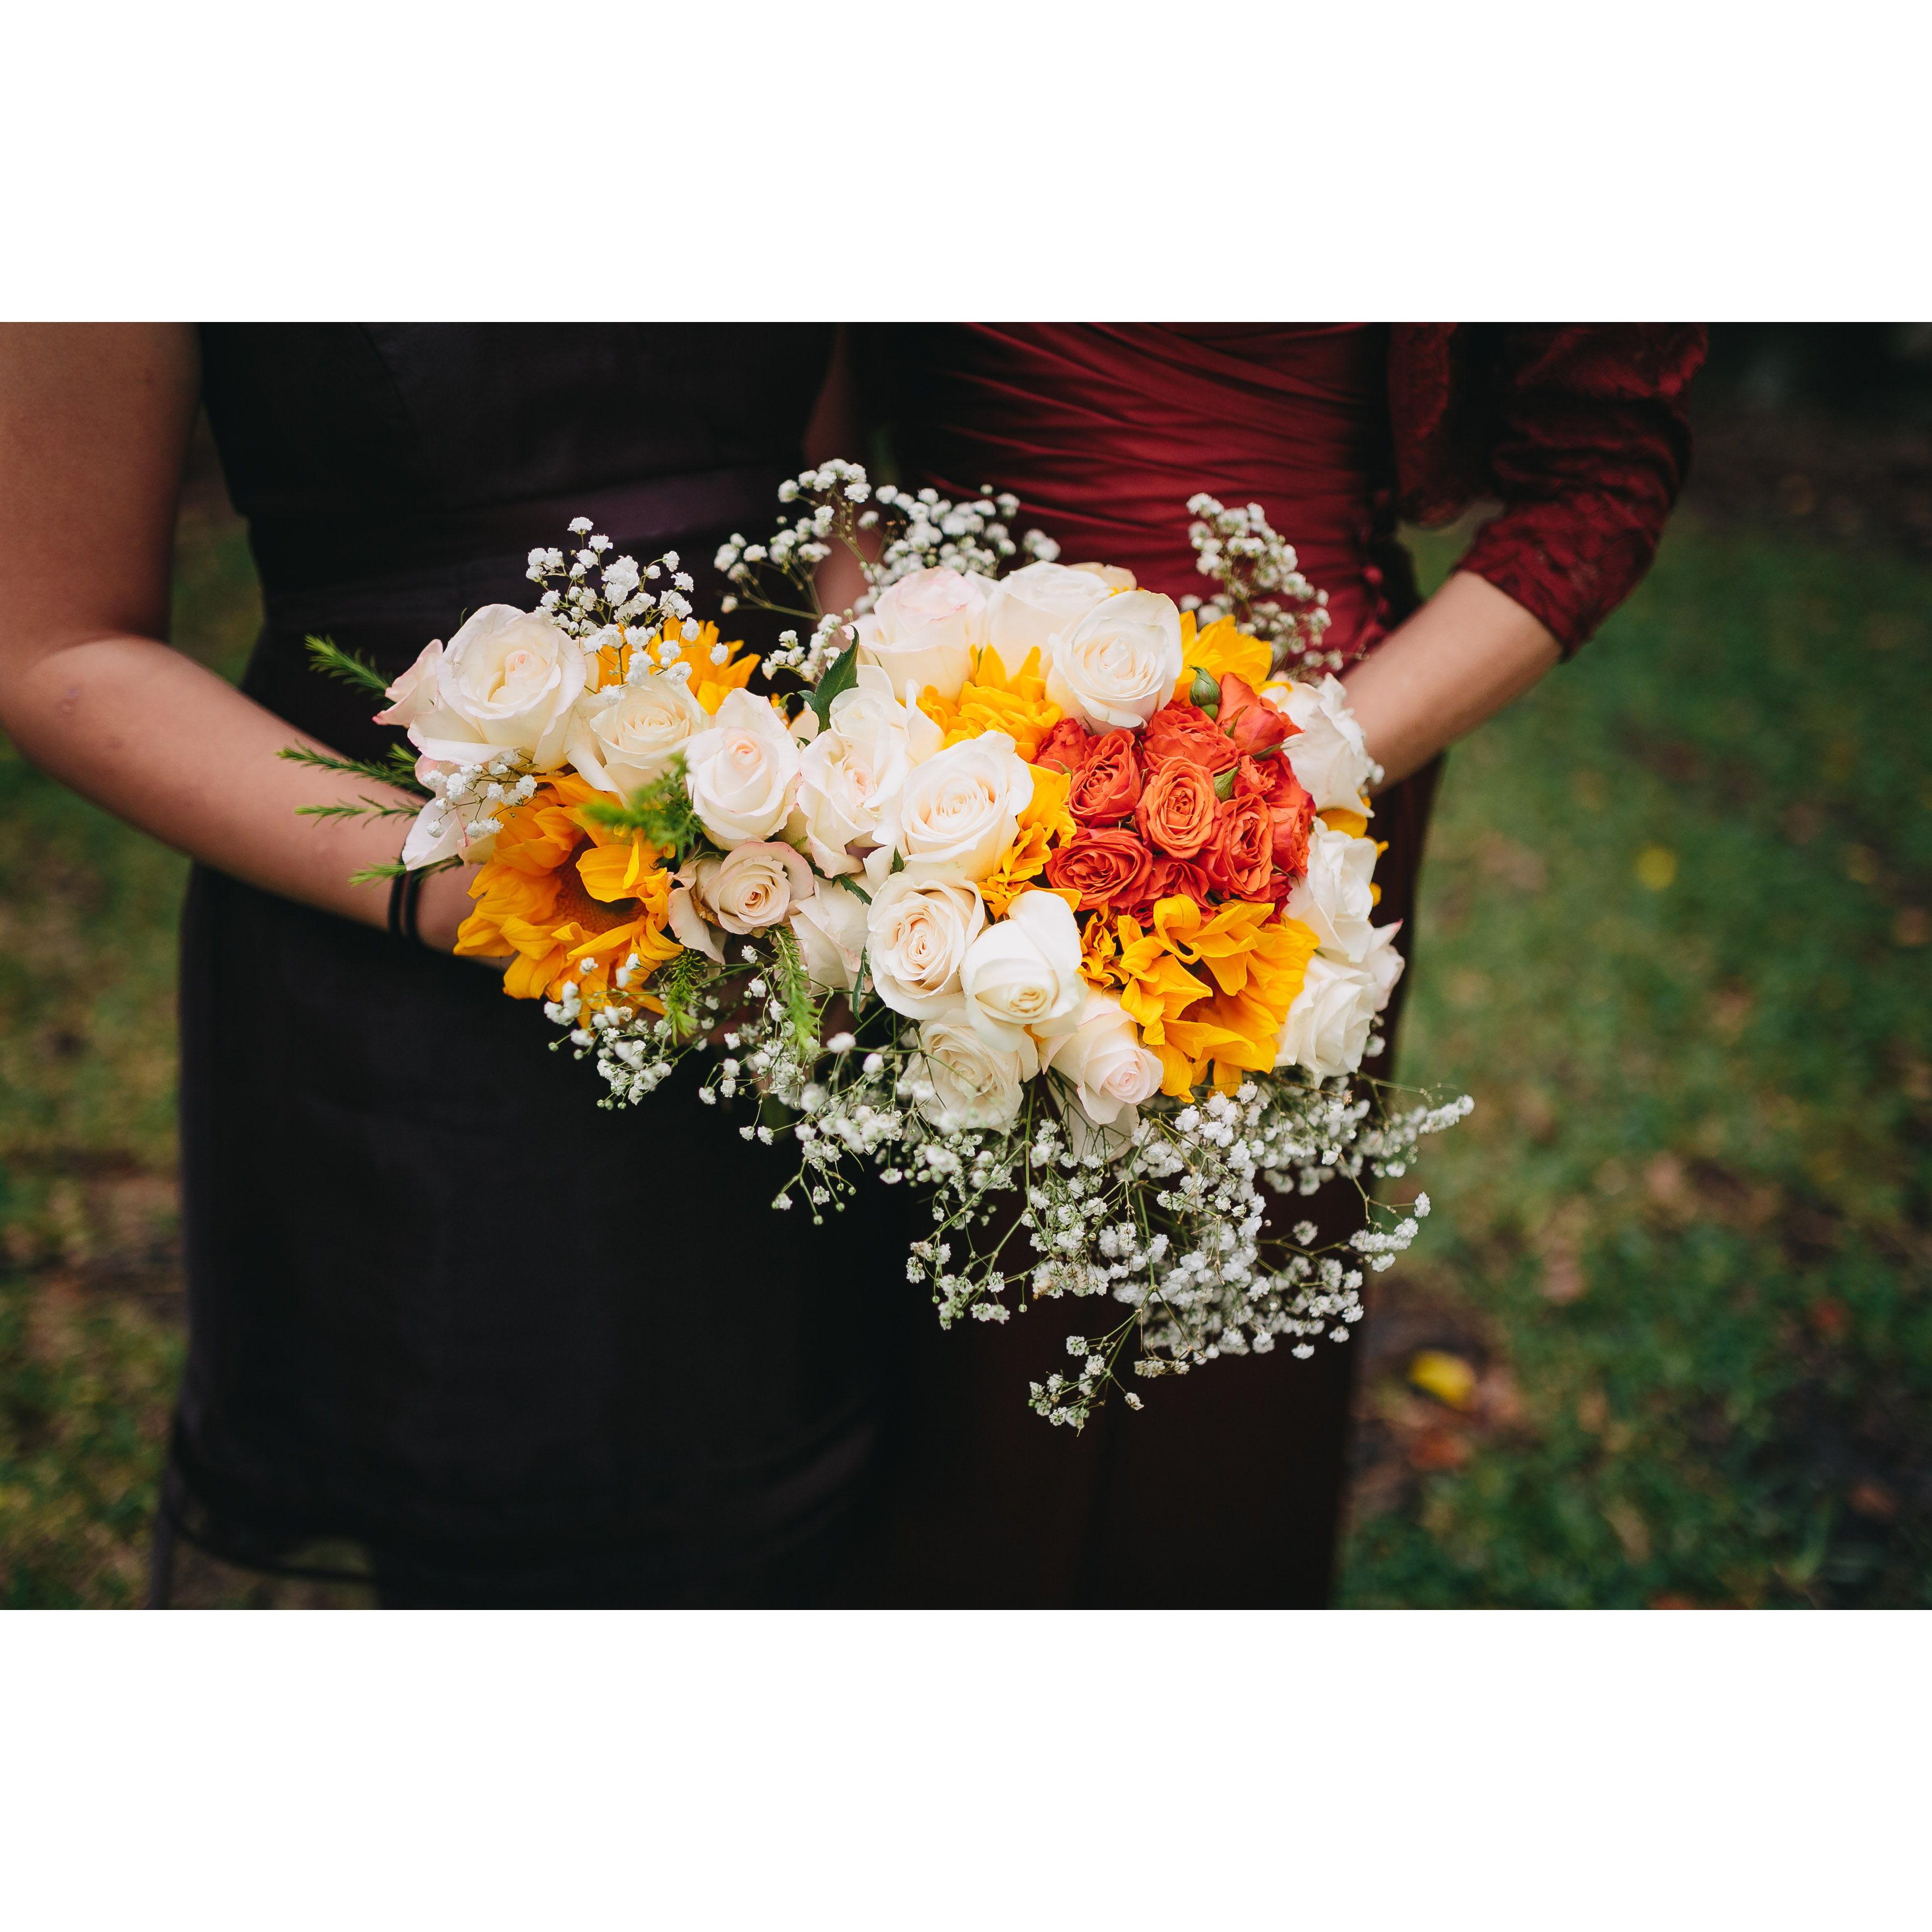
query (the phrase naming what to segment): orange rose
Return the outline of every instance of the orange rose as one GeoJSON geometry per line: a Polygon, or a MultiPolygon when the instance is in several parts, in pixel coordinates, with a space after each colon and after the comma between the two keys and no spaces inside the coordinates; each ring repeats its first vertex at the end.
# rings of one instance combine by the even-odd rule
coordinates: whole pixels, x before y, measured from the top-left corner
{"type": "Polygon", "coordinates": [[[1273,827],[1273,857],[1275,867],[1292,879],[1306,873],[1309,842],[1316,814],[1312,797],[1297,784],[1292,801],[1285,804],[1271,804],[1268,807],[1273,827]]]}
{"type": "Polygon", "coordinates": [[[1236,796],[1254,796],[1268,808],[1274,827],[1274,864],[1279,871],[1297,877],[1306,871],[1308,842],[1316,814],[1313,799],[1296,779],[1286,758],[1276,754],[1262,760],[1244,755],[1238,766],[1235,783],[1236,796]]]}
{"type": "Polygon", "coordinates": [[[1242,754],[1252,756],[1279,745],[1298,729],[1287,716],[1262,698],[1241,678],[1229,672],[1220,678],[1217,727],[1242,754]]]}
{"type": "Polygon", "coordinates": [[[1170,704],[1154,714],[1145,730],[1143,754],[1149,767],[1164,760],[1178,758],[1191,761],[1211,774],[1234,766],[1240,753],[1200,708],[1184,700],[1170,704]]]}
{"type": "Polygon", "coordinates": [[[1120,909],[1143,913],[1163,898],[1184,896],[1204,907],[1210,903],[1214,890],[1210,880],[1198,860],[1178,859],[1163,854],[1155,855],[1140,897],[1131,904],[1123,904],[1120,909]]]}
{"type": "Polygon", "coordinates": [[[1146,847],[1133,832],[1124,829],[1082,828],[1070,842],[1056,848],[1046,860],[1046,874],[1050,885],[1078,893],[1078,910],[1088,910],[1142,902],[1152,860],[1146,847]]]}
{"type": "Polygon", "coordinates": [[[1268,807],[1258,798],[1250,796],[1233,798],[1220,805],[1212,838],[1202,854],[1202,866],[1211,882],[1230,897],[1253,902],[1274,897],[1274,828],[1268,807]]]}
{"type": "Polygon", "coordinates": [[[1142,772],[1135,746],[1135,734],[1124,729],[1112,730],[1091,742],[1085,760],[1073,778],[1067,808],[1082,823],[1096,825],[1117,824],[1132,814],[1142,794],[1142,772]]]}
{"type": "Polygon", "coordinates": [[[1189,860],[1201,851],[1214,836],[1218,802],[1212,778],[1200,764],[1178,756],[1154,766],[1145,784],[1135,818],[1148,843],[1172,857],[1189,860]]]}
{"type": "Polygon", "coordinates": [[[1077,772],[1084,762],[1092,741],[1084,726],[1078,718],[1063,718],[1057,722],[1041,743],[1031,762],[1040,765],[1055,765],[1070,773],[1077,772]]]}

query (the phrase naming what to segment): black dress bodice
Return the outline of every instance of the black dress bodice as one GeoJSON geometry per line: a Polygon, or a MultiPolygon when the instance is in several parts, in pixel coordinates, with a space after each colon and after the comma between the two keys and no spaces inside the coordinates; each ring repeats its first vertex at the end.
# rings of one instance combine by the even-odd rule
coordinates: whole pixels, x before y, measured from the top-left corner
{"type": "MultiPolygon", "coordinates": [[[[190,1535],[231,1558],[274,1568],[322,1538],[366,1544],[392,1600],[556,1603],[754,1601],[796,1594],[849,1511],[872,1450],[880,1295],[903,1292],[903,1225],[890,1194],[816,1228],[769,1208],[792,1165],[677,1082],[634,1111],[600,1110],[601,1083],[532,1004],[508,1000],[493,974],[196,868],[184,922],[182,1111],[191,1342],[169,1478],[169,1505],[190,1535]]],[[[705,581],[719,538],[770,520],[830,357],[830,330],[767,327],[210,326],[202,338],[207,409],[263,578],[266,623],[244,688],[281,716],[345,750],[380,746],[368,700],[308,669],[302,638],[315,632],[396,668],[482,604],[533,601],[524,560],[582,512],[641,562],[670,547],[705,581]]]]}

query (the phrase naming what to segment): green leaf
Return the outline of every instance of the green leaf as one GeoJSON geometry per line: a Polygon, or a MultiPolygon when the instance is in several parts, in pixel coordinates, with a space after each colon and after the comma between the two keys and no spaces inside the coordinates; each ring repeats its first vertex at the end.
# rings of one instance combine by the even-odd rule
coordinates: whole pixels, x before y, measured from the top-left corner
{"type": "Polygon", "coordinates": [[[833,700],[844,692],[856,687],[857,667],[856,644],[849,646],[835,658],[808,695],[808,701],[823,724],[829,723],[830,708],[833,700]]]}
{"type": "Polygon", "coordinates": [[[857,884],[855,879],[850,875],[838,875],[832,879],[830,882],[838,885],[860,898],[862,902],[869,905],[872,902],[872,895],[857,884]]]}
{"type": "Polygon", "coordinates": [[[638,834],[680,864],[691,850],[704,842],[705,834],[686,791],[685,763],[681,754],[657,779],[632,793],[622,804],[601,799],[589,801],[581,808],[585,816],[614,832],[638,834]]]}
{"type": "Polygon", "coordinates": [[[431,794],[416,778],[413,755],[403,747],[392,747],[379,760],[346,759],[301,746],[290,746],[278,750],[278,757],[321,770],[356,776],[391,785],[424,799],[431,794]]]}
{"type": "Polygon", "coordinates": [[[313,668],[340,682],[386,696],[389,680],[368,661],[337,646],[331,639],[309,635],[305,640],[313,668]]]}

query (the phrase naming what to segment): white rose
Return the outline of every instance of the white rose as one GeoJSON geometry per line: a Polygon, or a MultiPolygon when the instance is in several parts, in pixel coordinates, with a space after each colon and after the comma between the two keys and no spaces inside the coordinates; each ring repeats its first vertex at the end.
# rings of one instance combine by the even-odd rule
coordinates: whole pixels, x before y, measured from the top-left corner
{"type": "Polygon", "coordinates": [[[716,910],[716,922],[731,934],[743,934],[773,926],[788,918],[794,904],[811,898],[815,890],[811,868],[794,848],[781,842],[750,842],[736,847],[723,858],[706,882],[706,895],[716,910]]]}
{"type": "Polygon", "coordinates": [[[1321,946],[1355,962],[1363,959],[1373,938],[1370,919],[1374,903],[1370,884],[1377,855],[1376,842],[1331,829],[1318,820],[1311,829],[1306,874],[1295,883],[1283,910],[1286,916],[1304,922],[1316,932],[1321,946]]]}
{"type": "Polygon", "coordinates": [[[999,652],[1010,670],[1017,669],[1030,650],[1039,649],[1044,655],[1052,636],[1071,626],[1110,594],[1110,586],[1096,572],[1046,562],[1033,562],[997,582],[986,602],[986,642],[999,652]]]}
{"type": "Polygon", "coordinates": [[[1378,1014],[1386,1010],[1394,988],[1405,970],[1406,961],[1394,944],[1402,921],[1372,928],[1370,946],[1362,963],[1375,988],[1374,1011],[1378,1014]]]}
{"type": "Polygon", "coordinates": [[[471,782],[454,800],[449,796],[452,782],[458,775],[456,764],[420,755],[416,761],[416,777],[432,795],[421,808],[406,836],[400,861],[412,871],[454,856],[472,866],[484,864],[493,856],[496,835],[512,805],[503,798],[489,799],[485,786],[471,782]]]}
{"type": "Polygon", "coordinates": [[[538,771],[552,770],[563,762],[573,709],[584,690],[587,665],[582,647],[545,615],[492,604],[478,611],[462,626],[436,661],[434,703],[418,708],[409,735],[421,752],[450,763],[482,764],[498,754],[516,754],[538,771]]]}
{"type": "Polygon", "coordinates": [[[1010,1046],[1022,1030],[1041,1036],[1066,1031],[1075,1024],[1087,989],[1081,976],[1081,937],[1072,909],[1057,893],[1036,890],[1022,894],[1013,903],[1006,920],[991,926],[974,940],[961,970],[961,986],[968,1018],[991,1044],[1010,1046]]]}
{"type": "Polygon", "coordinates": [[[986,923],[984,904],[975,886],[955,880],[922,878],[904,872],[891,876],[875,892],[868,910],[867,947],[871,973],[879,996],[889,1007],[914,1018],[926,1018],[957,1004],[962,969],[970,945],[986,923]]]}
{"type": "Polygon", "coordinates": [[[1037,1071],[1037,1054],[1030,1038],[1022,1033],[1012,1046],[994,1046],[982,1039],[957,1001],[950,1009],[926,1021],[919,1029],[920,1055],[910,1070],[914,1096],[920,1111],[944,1134],[974,1127],[997,1129],[1010,1126],[1017,1118],[1023,1103],[1024,1082],[1037,1071]]]}
{"type": "Polygon", "coordinates": [[[1086,561],[1068,567],[1076,572],[1091,574],[1097,578],[1111,591],[1132,590],[1138,587],[1134,572],[1126,568],[1094,561],[1086,561]]]}
{"type": "Polygon", "coordinates": [[[1269,685],[1262,694],[1299,728],[1282,747],[1298,782],[1311,794],[1318,810],[1335,807],[1360,810],[1372,768],[1361,728],[1349,707],[1345,688],[1337,679],[1328,675],[1318,684],[1305,681],[1269,685]]]}
{"type": "Polygon", "coordinates": [[[902,788],[892,821],[882,829],[912,872],[976,880],[984,877],[1017,835],[1018,814],[1028,806],[1033,794],[1033,768],[1018,757],[1013,740],[1004,732],[990,731],[946,747],[914,768],[902,788]]]}
{"type": "Polygon", "coordinates": [[[715,854],[692,857],[674,876],[676,882],[668,898],[668,922],[674,937],[686,947],[705,953],[716,963],[724,963],[718,934],[719,915],[712,896],[722,862],[715,854]]]}
{"type": "Polygon", "coordinates": [[[1309,959],[1304,986],[1287,1012],[1278,1042],[1276,1068],[1300,1066],[1319,1079],[1352,1072],[1360,1066],[1373,1015],[1378,1010],[1377,985],[1367,968],[1318,952],[1309,959]]]}
{"type": "Polygon", "coordinates": [[[787,835],[804,843],[818,870],[829,877],[857,872],[861,862],[848,848],[875,846],[881,818],[895,806],[911,764],[904,707],[871,691],[848,691],[833,700],[831,724],[818,733],[802,753],[797,800],[787,835]]]}
{"type": "Polygon", "coordinates": [[[814,984],[826,991],[846,991],[855,984],[868,937],[868,906],[858,894],[842,886],[827,885],[793,908],[790,925],[801,949],[807,973],[814,984]]]}
{"type": "Polygon", "coordinates": [[[412,821],[401,850],[400,863],[413,871],[464,854],[467,843],[465,823],[455,808],[446,805],[440,798],[433,798],[424,803],[412,821]]]}
{"type": "Polygon", "coordinates": [[[1090,1121],[1100,1127],[1119,1124],[1124,1110],[1130,1114],[1160,1088],[1163,1069],[1160,1057],[1142,1044],[1137,1028],[1116,998],[1089,987],[1073,1029],[1040,1042],[1041,1063],[1074,1083],[1080,1107],[1090,1121]]]}
{"type": "Polygon", "coordinates": [[[583,699],[566,746],[570,762],[586,780],[601,790],[625,796],[658,778],[693,736],[712,723],[683,676],[653,673],[633,683],[619,684],[583,699]]]}
{"type": "Polygon", "coordinates": [[[741,689],[728,692],[709,727],[685,742],[688,790],[693,806],[706,831],[722,844],[767,838],[784,825],[790,813],[801,754],[786,725],[766,701],[741,689]]]}
{"type": "Polygon", "coordinates": [[[929,686],[948,700],[956,698],[970,674],[972,650],[985,641],[986,606],[992,580],[944,568],[928,568],[899,579],[880,594],[872,613],[855,624],[861,664],[871,663],[886,671],[895,695],[916,694],[929,686]]]}
{"type": "Polygon", "coordinates": [[[1184,666],[1178,608],[1165,595],[1135,590],[1108,596],[1050,641],[1046,694],[1065,712],[1080,718],[1097,732],[1117,728],[1138,729],[1169,699],[1184,666]]]}
{"type": "Polygon", "coordinates": [[[413,723],[434,702],[436,674],[442,654],[441,640],[434,640],[425,646],[410,668],[386,688],[385,696],[390,700],[388,707],[374,716],[376,724],[406,728],[413,723]]]}

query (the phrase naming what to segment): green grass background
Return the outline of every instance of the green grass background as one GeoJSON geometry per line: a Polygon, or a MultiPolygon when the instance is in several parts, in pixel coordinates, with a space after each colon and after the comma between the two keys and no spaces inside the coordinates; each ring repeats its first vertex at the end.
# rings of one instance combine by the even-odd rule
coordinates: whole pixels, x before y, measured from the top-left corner
{"type": "MultiPolygon", "coordinates": [[[[1581,656],[1451,757],[1430,850],[1402,1074],[1474,1094],[1478,1109],[1418,1172],[1437,1208],[1414,1255],[1381,1278],[1363,1366],[1360,1460],[1342,1594],[1353,1605],[1924,1604],[1932,1595],[1932,1286],[1927,1185],[1932,1129],[1931,571],[1677,522],[1649,580],[1581,656]],[[1452,1407],[1409,1379],[1425,1348],[1468,1363],[1474,1391],[1452,1407]]],[[[172,947],[184,865],[5,754],[0,756],[0,1604],[118,1606],[140,1600],[146,1528],[182,1348],[174,1203],[172,947]]],[[[184,513],[178,572],[176,640],[227,674],[238,670],[258,614],[246,546],[224,514],[184,513]]],[[[1454,562],[1451,539],[1419,540],[1431,580],[1454,562]]]]}

